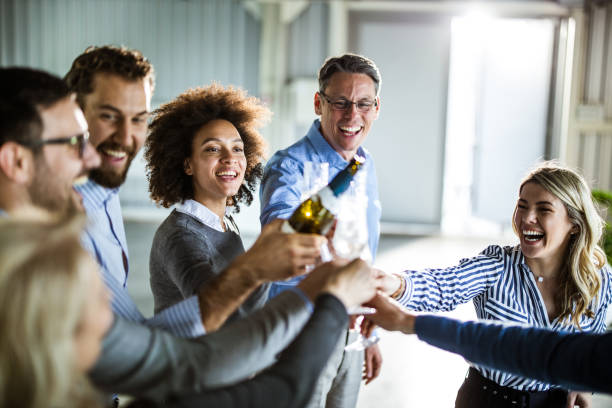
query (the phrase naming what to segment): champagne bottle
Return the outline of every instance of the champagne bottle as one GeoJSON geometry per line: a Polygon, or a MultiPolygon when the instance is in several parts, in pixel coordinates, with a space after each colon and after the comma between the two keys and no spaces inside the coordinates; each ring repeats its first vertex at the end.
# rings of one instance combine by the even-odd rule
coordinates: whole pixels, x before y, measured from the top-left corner
{"type": "Polygon", "coordinates": [[[353,177],[365,161],[362,157],[356,155],[350,162],[346,168],[336,175],[328,185],[301,203],[288,220],[283,225],[282,230],[289,233],[296,232],[326,235],[332,226],[336,217],[338,202],[338,197],[347,190],[353,177]]]}

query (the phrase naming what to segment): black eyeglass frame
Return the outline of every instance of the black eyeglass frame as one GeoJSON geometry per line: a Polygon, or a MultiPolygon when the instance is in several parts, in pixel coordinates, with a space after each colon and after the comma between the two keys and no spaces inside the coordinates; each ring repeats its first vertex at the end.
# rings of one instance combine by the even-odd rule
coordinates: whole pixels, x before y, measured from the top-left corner
{"type": "Polygon", "coordinates": [[[373,101],[367,100],[368,105],[367,109],[360,109],[360,104],[366,102],[362,100],[355,102],[343,98],[333,101],[322,91],[318,91],[319,95],[321,96],[331,105],[332,109],[339,111],[345,111],[349,109],[354,105],[356,106],[357,110],[363,113],[368,113],[374,108],[378,106],[378,100],[375,98],[373,101]],[[343,106],[338,106],[339,102],[343,104],[343,106]]]}
{"type": "Polygon", "coordinates": [[[25,146],[32,148],[39,148],[45,145],[52,145],[67,144],[71,146],[78,146],[78,150],[79,158],[83,158],[87,145],[89,141],[89,132],[87,131],[83,133],[78,135],[68,137],[49,139],[41,140],[29,143],[19,143],[25,146]]]}

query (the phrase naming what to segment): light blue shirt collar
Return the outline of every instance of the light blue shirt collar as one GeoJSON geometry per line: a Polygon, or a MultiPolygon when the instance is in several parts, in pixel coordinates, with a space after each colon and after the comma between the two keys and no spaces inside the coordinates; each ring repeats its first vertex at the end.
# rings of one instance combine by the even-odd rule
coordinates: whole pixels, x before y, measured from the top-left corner
{"type": "MultiPolygon", "coordinates": [[[[348,163],[329,143],[324,137],[321,132],[320,129],[321,124],[319,119],[316,119],[311,126],[306,136],[306,137],[314,147],[318,155],[322,162],[328,162],[332,166],[339,169],[344,169],[348,163]]],[[[364,149],[360,146],[356,152],[361,156],[366,157],[364,149]]]]}

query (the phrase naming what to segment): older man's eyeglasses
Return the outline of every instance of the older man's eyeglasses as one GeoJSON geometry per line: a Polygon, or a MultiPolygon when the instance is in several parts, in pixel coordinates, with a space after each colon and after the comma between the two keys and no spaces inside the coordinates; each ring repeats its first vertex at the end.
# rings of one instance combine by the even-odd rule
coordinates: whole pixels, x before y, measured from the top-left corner
{"type": "Polygon", "coordinates": [[[83,158],[89,139],[89,132],[85,132],[78,135],[68,137],[49,139],[41,140],[31,143],[23,144],[32,148],[36,148],[41,147],[45,145],[50,145],[67,144],[71,146],[76,148],[78,152],[79,158],[83,158]]]}
{"type": "Polygon", "coordinates": [[[359,112],[366,113],[370,111],[379,104],[378,103],[377,100],[362,100],[355,102],[348,100],[344,98],[340,98],[335,100],[330,99],[324,92],[320,91],[318,93],[329,103],[333,110],[341,111],[345,111],[351,108],[354,104],[359,112]]]}

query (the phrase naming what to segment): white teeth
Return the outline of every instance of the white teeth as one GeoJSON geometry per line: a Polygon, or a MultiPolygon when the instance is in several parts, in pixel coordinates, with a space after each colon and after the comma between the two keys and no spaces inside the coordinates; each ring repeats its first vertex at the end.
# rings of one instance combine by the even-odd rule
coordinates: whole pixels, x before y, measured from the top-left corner
{"type": "Polygon", "coordinates": [[[117,158],[122,158],[128,155],[127,154],[127,153],[123,151],[111,150],[104,150],[103,153],[110,156],[117,158]]]}
{"type": "Polygon", "coordinates": [[[237,172],[233,171],[222,171],[215,174],[218,176],[230,176],[235,177],[237,176],[237,172]]]}
{"type": "Polygon", "coordinates": [[[77,178],[73,181],[73,186],[78,186],[82,185],[86,183],[88,179],[87,175],[84,175],[77,178]]]}
{"type": "Polygon", "coordinates": [[[343,131],[348,132],[356,132],[360,130],[361,130],[362,127],[361,126],[355,127],[342,127],[341,125],[340,129],[343,131]]]}
{"type": "Polygon", "coordinates": [[[543,232],[527,230],[523,230],[522,233],[527,236],[530,235],[544,235],[544,233],[543,232]]]}
{"type": "Polygon", "coordinates": [[[533,242],[539,241],[539,240],[543,239],[545,234],[542,232],[530,230],[523,230],[522,232],[524,237],[526,241],[533,242]]]}

